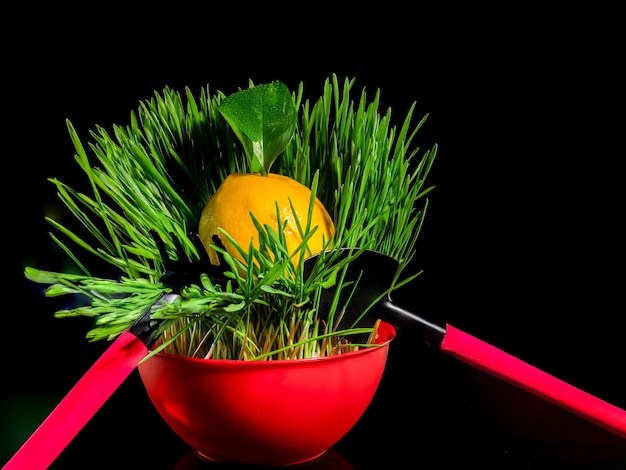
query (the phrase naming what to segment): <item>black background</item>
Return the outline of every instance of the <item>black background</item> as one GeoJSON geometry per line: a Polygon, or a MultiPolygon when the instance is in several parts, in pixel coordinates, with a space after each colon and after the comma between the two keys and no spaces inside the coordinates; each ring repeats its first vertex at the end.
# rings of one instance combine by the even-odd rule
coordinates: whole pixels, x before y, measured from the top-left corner
{"type": "MultiPolygon", "coordinates": [[[[623,230],[623,93],[612,11],[518,11],[386,9],[340,15],[330,8],[301,14],[264,8],[257,16],[219,10],[166,10],[130,17],[109,11],[86,15],[60,10],[15,13],[16,32],[3,39],[3,119],[2,132],[5,272],[3,390],[0,405],[0,454],[5,462],[107,346],[84,340],[90,321],[53,319],[57,300],[47,299],[23,277],[24,266],[61,270],[67,261],[50,239],[44,217],[63,211],[47,178],[56,177],[73,185],[82,184],[64,120],[70,119],[82,137],[97,125],[126,124],[131,110],[165,86],[196,91],[207,84],[228,94],[252,79],[256,84],[280,79],[293,89],[303,80],[307,97],[316,99],[330,74],[356,79],[355,90],[381,91],[381,108],[391,107],[397,126],[415,100],[417,116],[430,115],[416,142],[422,147],[441,146],[429,179],[435,187],[415,260],[425,273],[395,300],[442,325],[447,322],[622,408],[626,408],[624,376],[623,230]]],[[[626,462],[625,441],[588,422],[469,368],[404,336],[394,341],[380,391],[360,423],[318,465],[325,468],[440,468],[440,464],[493,464],[501,468],[618,468],[626,462]]],[[[108,468],[122,463],[139,468],[202,468],[151,407],[136,374],[131,375],[54,464],[54,468],[108,468]]]]}

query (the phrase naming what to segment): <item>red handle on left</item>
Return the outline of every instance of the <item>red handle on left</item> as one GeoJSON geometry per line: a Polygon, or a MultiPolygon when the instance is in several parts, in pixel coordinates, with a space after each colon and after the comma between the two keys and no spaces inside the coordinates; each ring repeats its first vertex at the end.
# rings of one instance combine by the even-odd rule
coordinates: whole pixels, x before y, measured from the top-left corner
{"type": "Polygon", "coordinates": [[[132,333],[124,331],[90,368],[7,463],[2,470],[46,470],[78,433],[137,366],[147,353],[147,346],[132,333]]]}

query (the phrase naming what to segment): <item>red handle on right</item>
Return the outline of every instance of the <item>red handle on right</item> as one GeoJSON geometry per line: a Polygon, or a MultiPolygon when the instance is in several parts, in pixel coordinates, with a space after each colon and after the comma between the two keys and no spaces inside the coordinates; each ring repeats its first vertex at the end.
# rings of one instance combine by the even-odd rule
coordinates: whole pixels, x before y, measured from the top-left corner
{"type": "Polygon", "coordinates": [[[626,439],[626,411],[567,383],[481,340],[451,326],[447,325],[445,334],[440,346],[442,351],[492,375],[541,397],[606,429],[626,439]]]}

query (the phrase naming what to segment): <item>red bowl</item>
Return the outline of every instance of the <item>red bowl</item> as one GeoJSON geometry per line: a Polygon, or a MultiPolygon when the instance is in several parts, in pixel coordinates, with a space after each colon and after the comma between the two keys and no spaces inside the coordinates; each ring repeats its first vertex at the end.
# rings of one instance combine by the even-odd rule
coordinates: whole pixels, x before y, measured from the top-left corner
{"type": "Polygon", "coordinates": [[[381,380],[387,359],[389,345],[397,333],[391,325],[381,322],[376,340],[379,346],[329,357],[294,360],[266,361],[209,360],[159,353],[138,366],[138,370],[148,395],[158,412],[175,433],[202,457],[215,462],[279,466],[292,465],[312,460],[322,455],[335,444],[355,425],[371,402],[381,380]]]}

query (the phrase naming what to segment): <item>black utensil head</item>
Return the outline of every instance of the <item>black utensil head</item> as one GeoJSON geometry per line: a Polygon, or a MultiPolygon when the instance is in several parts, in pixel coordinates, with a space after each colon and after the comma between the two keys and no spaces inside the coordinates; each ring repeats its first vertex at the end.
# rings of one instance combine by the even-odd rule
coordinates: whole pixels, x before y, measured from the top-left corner
{"type": "MultiPolygon", "coordinates": [[[[364,249],[360,250],[344,248],[338,250],[339,254],[326,269],[332,270],[337,269],[336,282],[322,290],[319,308],[321,316],[328,316],[337,291],[340,287],[338,308],[345,309],[338,326],[341,329],[355,327],[371,328],[383,313],[380,307],[381,301],[387,297],[398,271],[399,263],[394,259],[377,251],[364,249]],[[349,262],[341,264],[341,260],[354,255],[349,262]]],[[[319,255],[305,259],[304,270],[305,279],[311,274],[319,255]]]]}
{"type": "MultiPolygon", "coordinates": [[[[342,260],[356,252],[355,258],[344,264],[345,273],[339,289],[340,274],[338,272],[337,281],[333,285],[327,284],[322,291],[319,309],[320,316],[328,316],[333,306],[333,302],[338,290],[339,302],[336,307],[346,309],[338,324],[339,329],[355,327],[371,328],[379,318],[391,324],[399,333],[410,332],[420,337],[429,345],[440,345],[445,335],[445,329],[393,303],[390,293],[398,276],[399,262],[387,255],[371,250],[342,249],[337,259],[342,260]]],[[[312,257],[305,260],[304,271],[305,278],[314,269],[319,269],[315,266],[317,257],[312,257]]],[[[340,266],[333,261],[328,268],[332,271],[334,265],[340,266]]]]}
{"type": "MultiPolygon", "coordinates": [[[[200,279],[202,274],[206,274],[213,284],[225,285],[227,281],[224,273],[228,268],[228,264],[224,261],[222,253],[218,253],[219,265],[213,265],[210,261],[209,257],[197,233],[191,232],[187,235],[194,245],[199,255],[198,260],[192,260],[186,253],[179,238],[173,233],[170,233],[177,257],[177,259],[172,259],[168,253],[163,240],[155,230],[151,230],[150,232],[157,245],[165,270],[160,279],[162,283],[175,289],[179,290],[186,286],[193,284],[200,284],[200,279]]],[[[213,242],[219,247],[224,248],[219,236],[213,235],[213,242]]]]}

